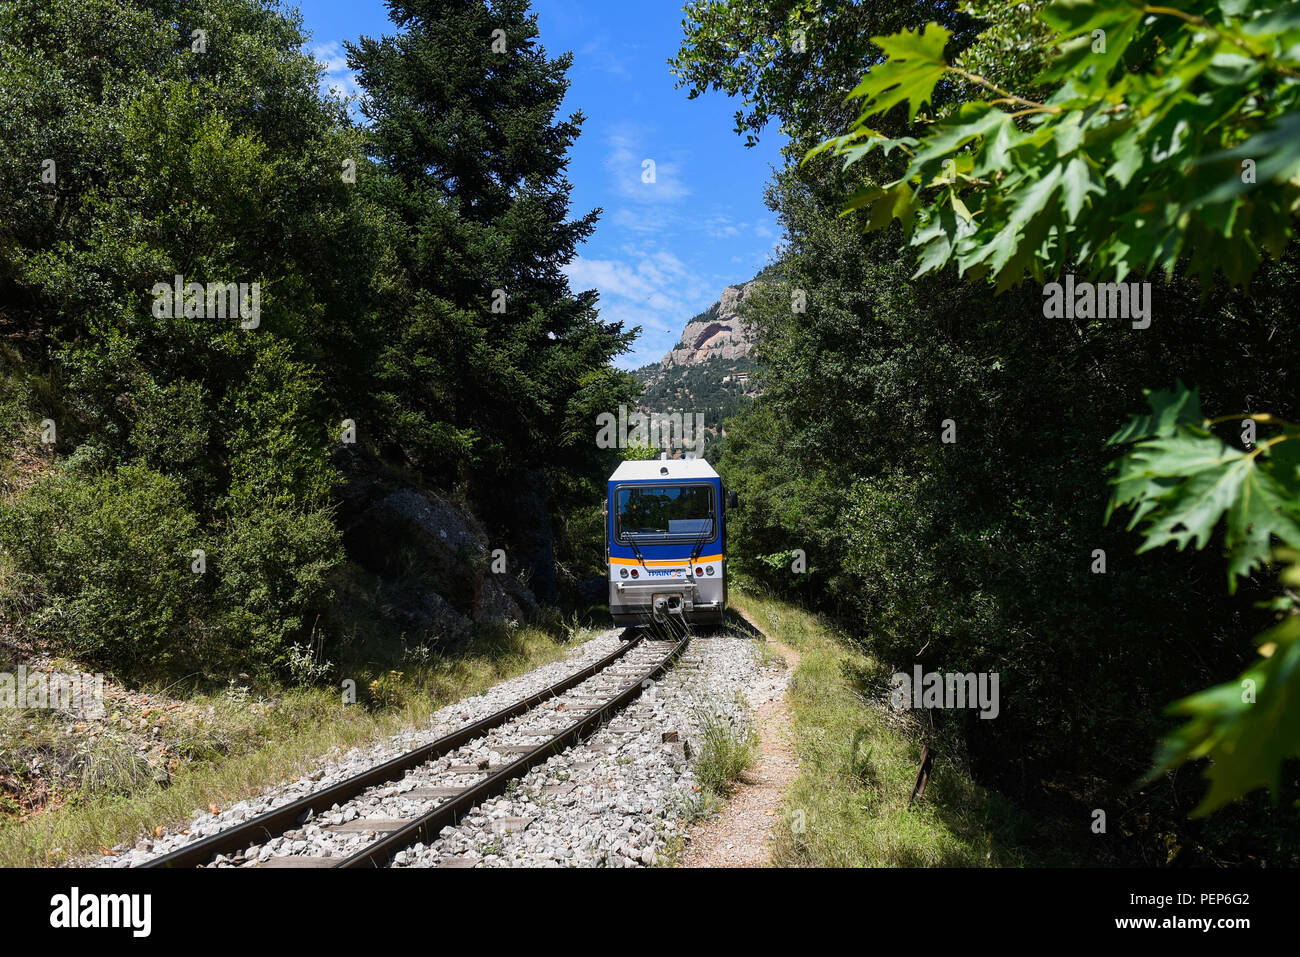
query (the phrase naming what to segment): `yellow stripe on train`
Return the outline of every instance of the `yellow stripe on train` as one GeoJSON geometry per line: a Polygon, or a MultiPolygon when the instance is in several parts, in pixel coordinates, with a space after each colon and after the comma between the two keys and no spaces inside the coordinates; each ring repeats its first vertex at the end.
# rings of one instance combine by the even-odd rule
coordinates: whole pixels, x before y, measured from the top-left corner
{"type": "MultiPolygon", "coordinates": [[[[685,557],[673,560],[648,560],[643,563],[647,566],[690,566],[689,559],[685,557]]],[[[641,565],[642,563],[634,558],[610,557],[610,565],[641,565]]],[[[701,556],[693,563],[697,566],[709,562],[720,562],[723,558],[722,554],[710,556],[701,556]]]]}

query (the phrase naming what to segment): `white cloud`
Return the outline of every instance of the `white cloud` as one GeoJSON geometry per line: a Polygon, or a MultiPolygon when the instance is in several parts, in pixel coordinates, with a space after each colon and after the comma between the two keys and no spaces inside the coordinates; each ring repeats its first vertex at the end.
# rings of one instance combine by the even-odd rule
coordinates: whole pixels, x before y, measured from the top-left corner
{"type": "Polygon", "coordinates": [[[565,268],[572,287],[576,289],[596,288],[605,296],[642,299],[649,296],[653,291],[648,281],[640,270],[618,260],[592,260],[578,256],[565,268]]]}
{"type": "Polygon", "coordinates": [[[613,52],[616,45],[606,34],[589,41],[582,46],[575,58],[575,65],[579,68],[597,70],[624,80],[631,80],[631,75],[622,59],[613,52]]]}
{"type": "Polygon", "coordinates": [[[690,190],[682,180],[682,169],[686,154],[681,150],[657,151],[645,142],[639,132],[623,126],[608,137],[609,151],[604,165],[612,178],[615,191],[625,199],[643,204],[673,204],[691,194],[690,190]],[[653,182],[645,182],[652,168],[653,182]]]}
{"type": "Polygon", "coordinates": [[[360,92],[356,74],[348,68],[346,53],[337,40],[313,46],[310,52],[326,71],[320,83],[322,90],[341,97],[354,96],[360,92]]]}
{"type": "Polygon", "coordinates": [[[606,221],[612,225],[639,233],[657,233],[672,228],[678,228],[681,224],[681,218],[675,210],[663,205],[657,206],[645,206],[634,209],[629,207],[620,207],[612,211],[606,221]]]}
{"type": "Polygon", "coordinates": [[[720,287],[715,281],[694,271],[672,252],[658,247],[653,242],[640,246],[625,244],[620,250],[621,258],[591,259],[578,256],[564,268],[572,289],[579,291],[595,288],[599,293],[601,317],[606,322],[622,321],[627,328],[640,325],[643,332],[634,345],[634,352],[620,358],[619,366],[633,368],[658,360],[675,344],[686,321],[705,308],[717,297],[720,287]]]}
{"type": "Polygon", "coordinates": [[[760,222],[756,225],[752,225],[747,221],[736,221],[726,214],[719,213],[709,217],[703,221],[704,231],[713,239],[733,239],[743,235],[747,235],[752,231],[756,236],[764,237],[773,235],[765,223],[760,222]]]}

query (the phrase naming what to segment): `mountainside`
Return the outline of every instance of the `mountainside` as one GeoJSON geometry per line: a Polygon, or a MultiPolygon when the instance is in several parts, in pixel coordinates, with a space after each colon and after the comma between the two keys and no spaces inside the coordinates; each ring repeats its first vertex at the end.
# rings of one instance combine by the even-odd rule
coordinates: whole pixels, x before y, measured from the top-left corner
{"type": "Polygon", "coordinates": [[[756,279],[743,284],[726,287],[717,302],[688,321],[677,344],[658,363],[645,366],[632,373],[645,387],[637,405],[641,411],[664,413],[676,412],[703,413],[706,427],[713,430],[756,392],[748,378],[755,364],[751,356],[755,341],[754,333],[739,314],[739,306],[757,283],[756,279]]]}
{"type": "Polygon", "coordinates": [[[700,364],[714,358],[729,360],[744,358],[750,354],[753,344],[752,332],[739,314],[739,306],[758,281],[754,280],[739,286],[729,286],[724,289],[718,302],[688,322],[677,345],[660,361],[658,368],[662,373],[679,366],[700,364]]]}

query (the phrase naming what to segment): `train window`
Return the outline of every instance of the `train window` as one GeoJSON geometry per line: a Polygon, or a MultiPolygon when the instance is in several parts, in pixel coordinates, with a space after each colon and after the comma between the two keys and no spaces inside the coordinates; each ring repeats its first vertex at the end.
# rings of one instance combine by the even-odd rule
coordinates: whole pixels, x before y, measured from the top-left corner
{"type": "Polygon", "coordinates": [[[674,539],[691,540],[702,538],[707,542],[713,537],[715,520],[714,515],[713,488],[708,485],[655,485],[651,486],[623,486],[616,490],[616,514],[619,539],[625,542],[628,538],[670,540],[674,539]]]}

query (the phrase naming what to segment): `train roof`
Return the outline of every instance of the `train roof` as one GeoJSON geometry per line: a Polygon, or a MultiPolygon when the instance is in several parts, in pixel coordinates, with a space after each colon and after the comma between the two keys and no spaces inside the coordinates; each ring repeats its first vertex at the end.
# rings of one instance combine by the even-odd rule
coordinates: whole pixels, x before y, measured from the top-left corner
{"type": "Polygon", "coordinates": [[[706,460],[702,459],[660,459],[622,462],[610,478],[610,482],[627,481],[705,479],[717,479],[719,475],[706,460]]]}

